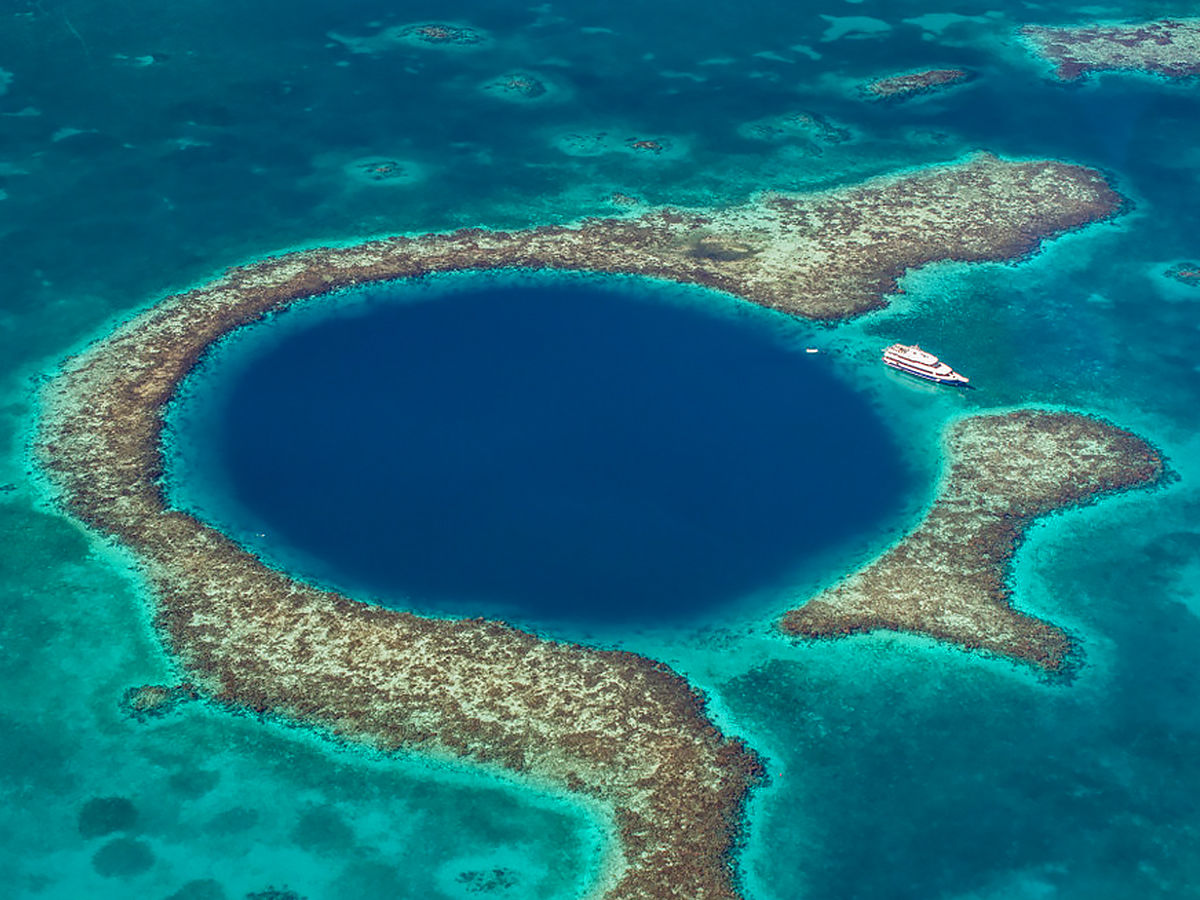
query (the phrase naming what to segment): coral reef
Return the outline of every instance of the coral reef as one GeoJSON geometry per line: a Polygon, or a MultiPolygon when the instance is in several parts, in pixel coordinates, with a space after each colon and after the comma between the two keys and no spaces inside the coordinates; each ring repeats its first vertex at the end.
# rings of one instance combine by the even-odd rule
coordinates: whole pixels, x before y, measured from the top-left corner
{"type": "Polygon", "coordinates": [[[404,165],[394,160],[371,160],[357,166],[365,178],[374,181],[384,181],[404,176],[404,165]]]}
{"type": "Polygon", "coordinates": [[[579,157],[597,157],[612,154],[617,154],[640,158],[644,160],[673,160],[688,156],[689,142],[685,139],[660,135],[654,136],[641,135],[623,136],[621,132],[602,130],[598,131],[573,131],[554,134],[551,139],[554,146],[567,155],[579,157]]]}
{"type": "Polygon", "coordinates": [[[1164,274],[1165,276],[1186,285],[1194,287],[1200,287],[1200,263],[1185,262],[1171,267],[1164,274]]]}
{"type": "Polygon", "coordinates": [[[499,891],[507,891],[519,885],[520,879],[515,871],[505,868],[494,868],[489,870],[469,871],[461,872],[456,876],[455,881],[463,886],[469,893],[491,893],[499,891]]]}
{"type": "MultiPolygon", "coordinates": [[[[609,198],[609,202],[616,206],[627,207],[635,207],[641,205],[642,201],[638,197],[621,192],[613,192],[609,198]]],[[[3,490],[3,486],[0,486],[0,490],[3,490]]]]}
{"type": "Polygon", "coordinates": [[[304,896],[293,890],[286,888],[276,888],[273,886],[269,886],[265,889],[260,891],[255,891],[245,894],[245,900],[305,900],[304,896]]]}
{"type": "Polygon", "coordinates": [[[358,186],[367,187],[413,185],[425,179],[426,175],[426,167],[414,161],[382,156],[374,156],[355,159],[349,162],[336,161],[349,182],[358,186]]]}
{"type": "Polygon", "coordinates": [[[970,74],[964,69],[934,69],[891,76],[871,82],[864,87],[867,93],[876,98],[894,99],[907,97],[924,93],[953,84],[964,82],[970,78],[970,74]]]}
{"type": "Polygon", "coordinates": [[[392,52],[402,46],[426,48],[444,52],[473,51],[492,44],[490,35],[481,29],[467,25],[442,22],[425,22],[379,28],[377,22],[371,24],[378,29],[369,35],[350,35],[332,31],[327,35],[351,53],[374,55],[392,52]]]}
{"type": "Polygon", "coordinates": [[[781,626],[787,634],[806,637],[829,637],[883,629],[924,634],[971,649],[983,649],[1059,673],[1067,665],[1073,644],[1066,634],[1055,626],[1012,608],[1007,580],[1009,563],[1026,527],[1036,517],[1085,502],[1096,495],[1152,483],[1163,475],[1163,463],[1153,448],[1135,436],[1096,419],[1074,414],[1026,410],[1003,415],[985,415],[964,419],[950,429],[946,444],[951,460],[937,499],[923,522],[877,560],[786,615],[781,626]]]}
{"type": "Polygon", "coordinates": [[[127,689],[121,700],[121,706],[127,715],[140,721],[163,716],[185,702],[198,699],[199,694],[193,685],[186,683],[174,686],[155,684],[144,685],[127,689]]]}
{"type": "Polygon", "coordinates": [[[720,288],[760,304],[819,319],[845,318],[879,306],[905,269],[941,259],[1004,260],[1032,251],[1043,238],[1115,214],[1122,201],[1095,171],[1055,162],[1010,162],[983,155],[964,162],[809,195],[764,194],[746,205],[725,210],[656,208],[638,216],[508,232],[477,229],[307,250],[254,262],[154,306],[66,362],[61,373],[44,387],[36,451],[66,510],[137,552],[156,605],[156,624],[200,693],[233,707],[290,718],[387,751],[404,748],[499,767],[593,799],[610,809],[618,837],[606,863],[608,897],[733,898],[737,893],[730,860],[739,833],[745,794],[762,775],[755,754],[713,727],[699,693],[665,665],[641,656],[546,640],[495,621],[431,619],[368,605],[291,580],[197,519],[167,507],[162,491],[161,415],[182,380],[214,341],[231,331],[291,303],[355,284],[455,270],[506,267],[558,268],[655,276],[720,288]]]}
{"type": "Polygon", "coordinates": [[[483,91],[506,100],[521,102],[535,101],[547,97],[550,91],[542,79],[528,72],[511,72],[490,81],[483,86],[483,91]]]}
{"type": "Polygon", "coordinates": [[[1200,18],[1142,22],[1136,24],[1065,27],[1027,26],[1019,31],[1037,54],[1056,64],[1058,78],[1072,81],[1090,72],[1113,70],[1139,70],[1173,78],[1200,75],[1200,18]]]}
{"type": "Polygon", "coordinates": [[[480,33],[471,27],[442,23],[423,23],[402,27],[398,36],[411,42],[436,46],[447,45],[472,45],[481,43],[484,39],[480,33]]]}
{"type": "Polygon", "coordinates": [[[853,138],[852,132],[846,127],[836,124],[827,118],[815,112],[798,111],[755,120],[738,126],[738,133],[747,139],[767,141],[777,141],[798,138],[810,140],[817,145],[832,145],[846,142],[853,138]]]}
{"type": "Polygon", "coordinates": [[[656,154],[661,153],[664,149],[663,145],[660,141],[651,139],[629,139],[626,143],[629,148],[638,151],[650,152],[656,154]]]}

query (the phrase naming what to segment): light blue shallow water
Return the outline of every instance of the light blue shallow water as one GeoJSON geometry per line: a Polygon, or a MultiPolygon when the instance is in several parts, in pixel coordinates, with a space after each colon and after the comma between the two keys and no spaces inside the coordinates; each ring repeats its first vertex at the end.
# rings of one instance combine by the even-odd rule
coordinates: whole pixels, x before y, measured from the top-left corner
{"type": "MultiPolygon", "coordinates": [[[[881,636],[819,646],[788,646],[770,634],[772,615],[895,538],[895,522],[798,569],[787,586],[683,628],[641,626],[605,640],[664,659],[708,692],[719,724],[766,754],[772,782],[753,798],[741,866],[749,895],[764,898],[1125,898],[1190,896],[1200,881],[1200,722],[1196,652],[1200,642],[1200,443],[1195,439],[1200,291],[1162,277],[1168,266],[1200,258],[1193,213],[1200,204],[1200,86],[1123,75],[1060,86],[1010,36],[1023,22],[1085,20],[1073,5],[863,3],[629,6],[407,3],[123,5],[76,2],[13,4],[0,13],[0,323],[0,424],[9,451],[0,461],[0,648],[0,863],[14,897],[242,897],[273,884],[309,897],[575,897],[595,874],[603,823],[559,797],[419,760],[378,760],[307,734],[193,704],[145,725],[122,716],[117,703],[128,686],[177,677],[156,643],[127,560],[90,542],[44,503],[24,453],[37,381],[73,346],[144,304],[240,260],[299,244],[479,224],[507,227],[609,212],[614,190],[656,202],[734,202],[759,189],[832,185],[905,166],[951,160],[972,149],[1069,159],[1102,168],[1133,202],[1126,216],[1066,238],[1021,265],[939,266],[909,276],[895,306],[816,338],[899,430],[902,449],[931,485],[940,423],[965,411],[1034,401],[1096,411],[1156,442],[1181,477],[1173,486],[1061,516],[1034,531],[1017,560],[1017,601],[1078,634],[1085,662],[1074,684],[1048,685],[1013,667],[908,638],[881,636]],[[970,394],[939,393],[878,370],[879,345],[918,338],[973,377],[970,394]],[[973,69],[970,85],[909,103],[867,104],[854,86],[895,70],[951,65],[973,69]],[[450,51],[370,42],[384,27],[427,18],[471,22],[491,35],[477,50],[450,51]],[[797,110],[819,114],[850,136],[836,143],[805,132],[759,141],[755,126],[797,110]],[[478,88],[515,70],[537,74],[550,88],[542,102],[520,105],[478,88]],[[83,812],[91,799],[126,797],[137,815],[95,821],[83,812]],[[392,163],[405,177],[383,182],[361,177],[363,164],[392,163]],[[638,138],[664,144],[657,156],[628,148],[638,138]]],[[[1112,6],[1111,18],[1189,13],[1189,3],[1112,6]]]]}

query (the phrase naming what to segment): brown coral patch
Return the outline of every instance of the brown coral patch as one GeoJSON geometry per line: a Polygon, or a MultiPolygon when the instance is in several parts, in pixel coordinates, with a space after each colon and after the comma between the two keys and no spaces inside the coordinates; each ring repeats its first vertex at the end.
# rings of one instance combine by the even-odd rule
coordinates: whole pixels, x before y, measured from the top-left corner
{"type": "Polygon", "coordinates": [[[401,31],[402,36],[416,42],[432,45],[472,45],[481,43],[483,39],[479,33],[469,27],[440,23],[426,23],[408,26],[401,31]]]}
{"type": "Polygon", "coordinates": [[[929,92],[935,89],[968,80],[970,76],[965,69],[935,69],[897,75],[877,80],[866,85],[867,92],[875,97],[884,98],[901,98],[929,92]]]}
{"type": "Polygon", "coordinates": [[[1037,54],[1057,65],[1056,75],[1063,80],[1075,80],[1090,72],[1105,71],[1143,71],[1171,78],[1182,78],[1200,75],[1200,18],[1153,21],[1127,25],[1100,25],[1073,27],[1025,26],[1020,32],[1037,54]]]}
{"type": "Polygon", "coordinates": [[[1087,502],[1095,496],[1155,482],[1163,475],[1163,462],[1155,450],[1136,436],[1096,419],[1080,415],[1027,410],[1003,415],[976,416],[954,425],[947,438],[950,465],[937,498],[924,521],[882,557],[786,615],[780,625],[787,634],[806,637],[830,637],[880,630],[925,634],[969,649],[980,649],[1023,661],[1051,672],[1061,672],[1068,663],[1073,643],[1061,629],[1016,609],[1009,603],[1008,566],[1029,522],[1049,512],[1087,502]]]}

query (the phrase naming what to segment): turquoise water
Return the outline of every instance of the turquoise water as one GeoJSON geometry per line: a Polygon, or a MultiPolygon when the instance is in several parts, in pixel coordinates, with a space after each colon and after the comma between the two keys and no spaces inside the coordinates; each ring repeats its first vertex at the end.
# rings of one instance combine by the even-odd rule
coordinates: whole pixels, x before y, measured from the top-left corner
{"type": "MultiPolygon", "coordinates": [[[[1135,76],[1103,76],[1081,85],[1059,86],[1010,36],[1019,23],[1087,19],[1084,5],[857,3],[628,6],[594,3],[517,8],[509,4],[123,4],[42,2],[7,6],[0,34],[0,292],[2,577],[0,739],[0,852],[9,893],[23,897],[233,897],[284,885],[306,897],[573,897],[593,878],[604,827],[590,812],[534,788],[419,760],[379,760],[308,734],[193,704],[143,725],[117,707],[126,687],[177,677],[155,642],[129,561],[90,540],[47,505],[25,454],[37,383],[65,353],[140,307],[238,261],[317,241],[484,224],[505,227],[609,212],[615,190],[654,202],[738,202],[757,189],[836,185],[892,169],[952,160],[973,149],[1074,160],[1102,168],[1134,203],[1125,217],[1064,239],[1021,265],[940,266],[908,276],[900,303],[815,339],[893,423],[903,452],[930,487],[938,466],[935,436],[944,420],[967,411],[1035,401],[1097,411],[1155,441],[1181,478],[1175,485],[1060,516],[1035,530],[1017,558],[1018,602],[1067,626],[1081,639],[1085,664],[1072,685],[1044,684],[1020,669],[913,639],[881,636],[813,647],[779,643],[769,629],[775,613],[876,551],[919,514],[919,501],[902,506],[900,519],[797,568],[789,588],[769,587],[753,606],[718,607],[703,625],[631,627],[618,642],[666,661],[707,691],[721,726],[766,754],[772,781],[753,798],[741,865],[748,894],[763,898],[1112,898],[1189,896],[1200,881],[1200,722],[1196,650],[1200,643],[1200,445],[1195,438],[1200,291],[1162,277],[1170,266],[1200,257],[1194,225],[1200,202],[1200,87],[1135,76]],[[878,370],[879,345],[918,338],[972,377],[972,393],[937,392],[878,370]],[[968,66],[978,77],[963,87],[904,103],[865,103],[856,84],[901,69],[968,66]],[[474,23],[490,35],[477,49],[448,51],[372,41],[383,28],[428,18],[474,23]],[[537,75],[549,88],[536,103],[511,102],[479,87],[516,71],[537,75]],[[822,115],[845,139],[792,130],[763,141],[763,126],[798,110],[822,115]],[[362,172],[371,163],[389,163],[399,177],[376,182],[362,172]],[[661,141],[659,155],[630,151],[630,138],[661,141]]],[[[1190,13],[1191,3],[1106,6],[1108,18],[1190,13]]]]}

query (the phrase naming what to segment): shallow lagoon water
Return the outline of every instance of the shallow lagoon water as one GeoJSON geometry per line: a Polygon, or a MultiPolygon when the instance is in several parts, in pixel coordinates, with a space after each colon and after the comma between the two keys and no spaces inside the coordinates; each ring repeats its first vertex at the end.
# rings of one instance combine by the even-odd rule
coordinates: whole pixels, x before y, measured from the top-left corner
{"type": "MultiPolygon", "coordinates": [[[[1130,215],[1066,239],[1021,265],[937,267],[908,277],[902,303],[820,337],[884,409],[910,426],[907,449],[928,474],[936,470],[937,426],[966,409],[1047,401],[1100,412],[1158,442],[1183,480],[1166,490],[1061,516],[1034,532],[1018,557],[1017,601],[1070,626],[1083,639],[1084,667],[1072,685],[1044,685],[1019,669],[918,641],[884,636],[796,648],[773,637],[770,615],[742,616],[737,605],[713,608],[711,625],[630,630],[622,644],[668,662],[708,692],[720,725],[766,753],[772,781],[752,801],[742,870],[753,898],[917,898],[1034,900],[1189,896],[1200,881],[1200,717],[1197,712],[1200,593],[1196,341],[1200,292],[1160,277],[1168,265],[1200,256],[1194,235],[1200,118],[1196,84],[1118,75],[1060,86],[1010,36],[1019,23],[1088,21],[1094,5],[864,3],[627,6],[598,2],[526,9],[508,3],[200,4],[17,3],[3,13],[0,174],[2,433],[11,451],[0,460],[4,692],[0,699],[0,855],[15,897],[169,897],[199,878],[230,899],[283,884],[309,898],[465,895],[459,875],[520,854],[535,876],[495,896],[578,896],[594,859],[596,824],[568,805],[547,820],[532,791],[408,761],[368,761],[316,738],[195,705],[148,726],[122,717],[116,704],[127,686],[178,677],[154,640],[130,562],[94,545],[46,504],[24,452],[37,378],[97,329],[226,266],[297,244],[482,224],[504,227],[610,212],[613,190],[661,203],[736,202],[761,187],[826,186],[901,167],[950,160],[975,147],[1100,165],[1135,202],[1130,215]],[[327,33],[361,35],[427,16],[478,23],[493,34],[488,49],[453,55],[411,47],[354,55],[327,33]],[[154,852],[148,870],[103,876],[92,859],[106,841],[79,834],[79,813],[91,797],[129,796],[141,813],[129,836],[154,852]],[[971,394],[932,394],[876,370],[879,345],[918,338],[973,377],[971,394]],[[963,88],[907,103],[865,104],[855,91],[862,80],[904,69],[965,64],[980,76],[963,88]],[[854,140],[824,146],[801,135],[773,142],[746,140],[739,126],[801,108],[853,129],[854,140]],[[558,104],[502,104],[476,91],[487,80],[516,69],[543,72],[572,89],[558,104]],[[615,139],[668,138],[682,153],[569,156],[559,148],[562,134],[604,131],[615,139]],[[423,178],[365,185],[346,168],[372,159],[410,161],[423,178]],[[314,822],[331,807],[356,831],[356,841],[312,840],[314,822]],[[860,16],[875,30],[846,30],[860,16]],[[221,779],[197,800],[215,768],[221,779]]],[[[1194,2],[1112,5],[1106,18],[1194,14],[1194,2]]],[[[822,579],[816,570],[763,598],[759,610],[783,609],[822,579]]],[[[891,538],[882,527],[833,559],[826,573],[868,557],[891,538]]]]}
{"type": "Polygon", "coordinates": [[[172,418],[173,461],[167,475],[177,501],[292,571],[395,606],[445,614],[498,616],[535,625],[613,628],[702,622],[711,608],[768,588],[810,560],[877,528],[909,505],[916,480],[889,425],[825,354],[807,352],[808,329],[720,294],[639,279],[528,273],[426,279],[322,298],[234,334],[191,376],[172,418]]]}

